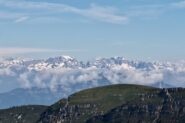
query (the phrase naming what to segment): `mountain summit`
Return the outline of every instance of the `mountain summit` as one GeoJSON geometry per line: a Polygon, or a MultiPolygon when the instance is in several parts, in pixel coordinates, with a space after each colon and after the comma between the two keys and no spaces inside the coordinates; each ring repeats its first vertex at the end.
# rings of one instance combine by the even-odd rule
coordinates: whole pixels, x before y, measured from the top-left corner
{"type": "Polygon", "coordinates": [[[184,123],[185,119],[185,89],[181,88],[160,89],[156,88],[149,87],[136,85],[130,85],[120,84],[118,85],[112,85],[88,89],[75,93],[66,98],[61,99],[52,105],[48,107],[44,106],[34,106],[32,105],[28,106],[16,107],[4,110],[0,110],[0,122],[5,123],[12,123],[16,122],[23,123],[59,123],[145,123],[184,123]]]}

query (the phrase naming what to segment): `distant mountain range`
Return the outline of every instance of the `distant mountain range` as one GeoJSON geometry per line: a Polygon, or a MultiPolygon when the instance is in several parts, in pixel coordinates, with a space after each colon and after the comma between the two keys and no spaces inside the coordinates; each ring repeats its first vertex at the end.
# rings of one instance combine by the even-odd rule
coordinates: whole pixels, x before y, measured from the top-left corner
{"type": "Polygon", "coordinates": [[[42,105],[49,105],[55,102],[61,98],[61,97],[65,97],[65,95],[63,95],[62,90],[58,89],[57,91],[53,92],[50,89],[46,88],[32,88],[28,89],[18,88],[20,89],[16,89],[9,92],[3,93],[0,94],[0,108],[7,108],[17,106],[33,104],[42,105]]]}
{"type": "Polygon", "coordinates": [[[69,56],[60,56],[52,58],[44,59],[33,59],[11,58],[5,59],[0,61],[0,108],[6,108],[12,106],[31,104],[51,104],[61,98],[66,97],[75,92],[85,89],[104,85],[121,84],[135,84],[144,85],[161,88],[178,87],[185,87],[185,61],[175,62],[148,62],[142,61],[128,60],[122,57],[103,58],[99,58],[91,61],[83,62],[69,56]]]}

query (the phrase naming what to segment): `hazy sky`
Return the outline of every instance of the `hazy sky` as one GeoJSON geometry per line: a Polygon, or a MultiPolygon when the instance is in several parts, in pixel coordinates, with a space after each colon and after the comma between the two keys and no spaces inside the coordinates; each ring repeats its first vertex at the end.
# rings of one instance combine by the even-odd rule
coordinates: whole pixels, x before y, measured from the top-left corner
{"type": "Polygon", "coordinates": [[[40,57],[62,55],[70,55],[82,59],[90,59],[96,57],[122,56],[127,58],[138,59],[170,60],[185,59],[185,0],[0,0],[0,56],[23,56],[40,57]]]}

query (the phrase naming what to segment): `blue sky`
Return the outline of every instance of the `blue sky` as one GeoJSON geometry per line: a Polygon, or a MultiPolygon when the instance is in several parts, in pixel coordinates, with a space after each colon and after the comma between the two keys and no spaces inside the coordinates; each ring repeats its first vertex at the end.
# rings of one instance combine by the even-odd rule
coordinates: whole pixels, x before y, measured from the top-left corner
{"type": "Polygon", "coordinates": [[[62,0],[0,0],[0,57],[11,56],[45,57],[49,56],[64,55],[70,55],[83,60],[99,57],[122,56],[131,59],[174,60],[185,59],[185,32],[185,0],[131,0],[62,0]]]}

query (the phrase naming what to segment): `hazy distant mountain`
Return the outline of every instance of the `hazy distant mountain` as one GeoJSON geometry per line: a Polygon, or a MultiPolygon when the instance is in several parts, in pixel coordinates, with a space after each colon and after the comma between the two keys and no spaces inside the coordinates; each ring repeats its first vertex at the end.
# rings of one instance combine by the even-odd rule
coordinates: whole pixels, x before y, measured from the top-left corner
{"type": "Polygon", "coordinates": [[[59,89],[56,91],[51,91],[50,89],[46,88],[37,88],[23,89],[19,88],[9,92],[3,93],[0,94],[0,109],[5,108],[9,108],[9,107],[25,105],[31,104],[44,105],[50,105],[58,100],[63,97],[65,97],[64,93],[61,92],[63,91],[59,89]]]}
{"type": "Polygon", "coordinates": [[[104,85],[121,84],[131,84],[146,85],[160,88],[179,87],[185,87],[185,62],[182,61],[174,63],[170,62],[149,62],[129,60],[122,58],[124,57],[100,58],[91,61],[83,62],[69,56],[60,56],[55,58],[41,59],[36,60],[34,59],[29,59],[13,58],[7,59],[0,61],[0,88],[1,92],[0,97],[0,108],[18,105],[27,104],[50,104],[60,98],[62,98],[80,90],[104,85]]]}

